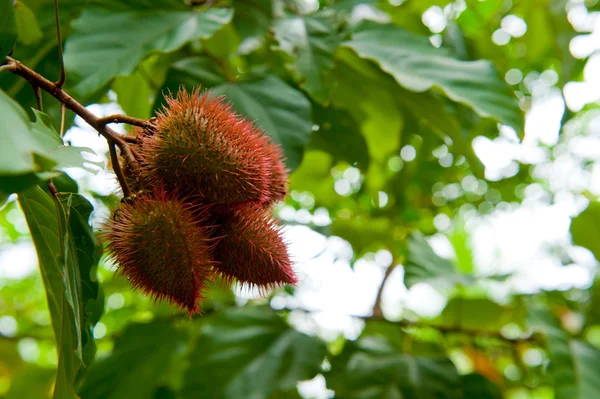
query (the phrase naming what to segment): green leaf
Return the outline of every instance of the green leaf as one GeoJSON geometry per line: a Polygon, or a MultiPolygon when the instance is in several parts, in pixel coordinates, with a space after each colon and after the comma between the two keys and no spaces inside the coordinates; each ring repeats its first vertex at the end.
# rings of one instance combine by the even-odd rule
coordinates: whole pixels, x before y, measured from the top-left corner
{"type": "Polygon", "coordinates": [[[440,315],[427,323],[438,326],[455,327],[461,329],[475,331],[487,331],[498,332],[507,324],[512,323],[520,325],[524,325],[525,317],[525,312],[523,307],[517,305],[509,306],[503,306],[492,301],[486,298],[468,298],[454,297],[448,303],[440,315]]]}
{"type": "Polygon", "coordinates": [[[269,76],[263,79],[222,84],[214,88],[213,92],[217,95],[225,95],[227,100],[232,102],[235,109],[264,129],[274,141],[282,146],[286,157],[286,166],[292,170],[296,168],[301,162],[305,146],[308,142],[312,126],[310,114],[311,110],[309,101],[298,91],[289,86],[275,76],[269,76]]]}
{"type": "Polygon", "coordinates": [[[473,274],[475,270],[473,255],[469,238],[469,234],[466,230],[464,221],[461,220],[454,224],[454,227],[448,236],[449,240],[452,245],[456,255],[456,265],[460,272],[466,274],[473,274]]]}
{"type": "Polygon", "coordinates": [[[114,348],[109,356],[93,364],[86,377],[79,391],[82,399],[121,399],[130,398],[149,399],[154,398],[155,391],[163,384],[169,382],[164,379],[169,373],[169,369],[176,366],[172,363],[178,354],[178,349],[184,342],[185,336],[171,324],[160,320],[144,324],[130,324],[116,340],[114,348]]]}
{"type": "Polygon", "coordinates": [[[323,104],[328,104],[331,85],[329,75],[334,65],[334,54],[342,39],[339,30],[341,23],[341,19],[329,9],[309,15],[280,20],[274,26],[274,34],[279,44],[279,48],[291,56],[292,62],[288,66],[294,73],[298,82],[312,97],[316,101],[323,104]]]}
{"type": "Polygon", "coordinates": [[[559,321],[545,308],[529,308],[528,321],[530,327],[545,334],[547,338],[547,345],[552,359],[549,370],[553,380],[557,399],[583,399],[600,397],[600,351],[591,345],[572,338],[562,329],[559,321]]]}
{"type": "Polygon", "coordinates": [[[149,119],[151,115],[151,110],[155,95],[148,82],[139,71],[127,76],[120,76],[115,79],[112,85],[112,89],[117,96],[117,102],[122,108],[126,115],[142,119],[149,119]]]}
{"type": "Polygon", "coordinates": [[[333,108],[326,108],[316,105],[313,108],[314,122],[319,126],[318,130],[312,133],[309,147],[313,149],[319,149],[327,152],[334,156],[335,160],[342,160],[347,162],[352,165],[361,169],[367,169],[369,162],[369,154],[366,141],[360,130],[358,123],[354,120],[349,112],[333,108]]]}
{"type": "Polygon", "coordinates": [[[17,37],[17,29],[15,15],[14,11],[13,0],[0,0],[0,64],[4,58],[10,51],[17,37]]]}
{"type": "Polygon", "coordinates": [[[88,201],[75,194],[61,194],[59,198],[54,200],[39,187],[34,187],[18,195],[19,203],[25,215],[38,256],[39,263],[58,349],[58,369],[53,398],[76,398],[75,386],[92,360],[95,352],[95,346],[91,332],[102,311],[102,296],[95,278],[95,268],[100,255],[88,221],[92,208],[88,201]]]}
{"type": "Polygon", "coordinates": [[[146,55],[155,52],[172,52],[190,41],[209,37],[222,26],[232,19],[232,11],[228,9],[211,8],[203,11],[155,10],[142,10],[119,12],[106,9],[86,9],[77,20],[73,22],[73,32],[65,43],[65,65],[77,82],[74,91],[80,95],[90,95],[107,84],[116,76],[131,74],[146,55]]]}
{"type": "Polygon", "coordinates": [[[572,219],[570,230],[573,242],[576,245],[584,247],[590,250],[596,258],[600,260],[600,203],[596,202],[590,202],[588,208],[579,215],[572,219]]]}
{"type": "Polygon", "coordinates": [[[517,99],[508,86],[499,76],[493,65],[486,61],[464,61],[453,58],[447,50],[434,48],[426,37],[417,36],[394,25],[385,25],[369,22],[360,25],[353,33],[352,39],[342,45],[350,48],[361,57],[378,63],[382,70],[390,74],[402,86],[410,91],[422,92],[436,87],[443,91],[450,99],[465,104],[482,116],[494,118],[503,123],[512,126],[518,131],[523,131],[523,115],[519,108],[517,99]]]}
{"type": "Polygon", "coordinates": [[[358,218],[346,219],[338,218],[333,221],[331,227],[331,234],[338,236],[346,240],[351,244],[354,251],[359,255],[367,251],[375,251],[379,249],[388,248],[393,244],[392,235],[393,227],[389,218],[384,217],[374,218],[364,218],[358,218]]]}
{"type": "Polygon", "coordinates": [[[263,37],[271,27],[273,18],[273,3],[278,0],[255,0],[251,1],[237,1],[233,2],[234,12],[233,24],[242,38],[255,38],[263,37]]]}
{"type": "Polygon", "coordinates": [[[408,288],[420,282],[426,282],[435,286],[449,287],[458,284],[467,284],[472,280],[466,276],[461,275],[454,266],[451,261],[440,257],[435,253],[424,237],[419,233],[413,233],[408,240],[408,254],[406,263],[404,267],[405,271],[404,282],[408,288]]]}
{"type": "Polygon", "coordinates": [[[270,309],[259,307],[230,309],[218,314],[215,319],[204,326],[189,359],[190,365],[185,377],[181,394],[181,398],[242,399],[255,399],[270,398],[274,392],[294,389],[298,381],[310,379],[320,372],[322,363],[326,354],[325,345],[315,337],[310,337],[299,332],[290,327],[270,309]]]}
{"type": "Polygon", "coordinates": [[[43,38],[43,34],[40,28],[35,15],[27,5],[21,1],[16,1],[15,6],[15,13],[18,35],[18,40],[25,45],[30,45],[38,43],[43,38]]]}
{"type": "Polygon", "coordinates": [[[469,399],[473,398],[482,399],[502,399],[503,397],[502,393],[498,387],[493,383],[480,374],[474,373],[461,376],[461,380],[460,384],[463,389],[463,399],[469,399]]]}
{"type": "Polygon", "coordinates": [[[44,166],[43,160],[51,163],[55,161],[45,156],[45,149],[47,142],[41,141],[32,131],[29,119],[22,108],[2,91],[0,91],[0,123],[0,142],[2,142],[2,153],[0,157],[0,175],[16,175],[47,170],[51,169],[44,166]]]}
{"type": "Polygon", "coordinates": [[[94,162],[82,159],[81,152],[95,153],[89,148],[64,146],[62,140],[52,126],[50,119],[45,113],[34,110],[36,121],[31,123],[26,113],[17,103],[0,90],[0,140],[3,144],[0,154],[0,190],[4,195],[24,190],[39,183],[44,180],[57,176],[56,169],[73,166],[89,169],[84,163],[96,164],[103,167],[103,162],[94,162]]]}
{"type": "Polygon", "coordinates": [[[419,357],[408,354],[400,353],[398,349],[379,337],[368,337],[362,339],[357,343],[348,343],[341,355],[331,360],[331,371],[326,377],[329,385],[335,392],[335,397],[342,399],[389,399],[412,398],[460,398],[459,377],[454,366],[450,360],[444,357],[419,357]]]}
{"type": "Polygon", "coordinates": [[[403,127],[403,119],[395,83],[393,79],[368,62],[359,58],[351,50],[341,48],[336,55],[340,61],[331,75],[336,79],[335,90],[332,95],[332,104],[338,108],[348,111],[357,122],[368,145],[369,154],[372,160],[384,162],[392,153],[397,152],[400,142],[400,137],[403,127]]]}

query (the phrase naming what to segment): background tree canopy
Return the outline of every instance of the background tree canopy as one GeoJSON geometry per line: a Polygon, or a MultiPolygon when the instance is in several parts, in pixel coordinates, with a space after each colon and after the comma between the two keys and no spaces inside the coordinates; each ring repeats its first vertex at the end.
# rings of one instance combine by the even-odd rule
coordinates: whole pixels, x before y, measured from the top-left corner
{"type": "MultiPolygon", "coordinates": [[[[70,110],[61,119],[61,103],[42,89],[42,110],[30,84],[15,72],[15,59],[53,82],[61,72],[53,0],[0,0],[0,200],[0,398],[218,398],[237,399],[296,398],[489,398],[583,399],[600,398],[600,291],[595,279],[600,250],[600,47],[600,2],[596,0],[321,0],[131,0],[60,0],[60,23],[64,41],[65,91],[99,118],[119,112],[139,119],[150,119],[164,102],[163,93],[201,86],[225,97],[237,111],[260,126],[283,148],[291,172],[289,198],[277,207],[301,283],[263,296],[252,290],[215,285],[202,305],[203,315],[188,319],[186,314],[134,291],[105,256],[94,235],[119,198],[105,139],[70,110]],[[58,193],[48,189],[51,178],[58,193]]],[[[125,134],[130,126],[111,124],[125,134]]]]}

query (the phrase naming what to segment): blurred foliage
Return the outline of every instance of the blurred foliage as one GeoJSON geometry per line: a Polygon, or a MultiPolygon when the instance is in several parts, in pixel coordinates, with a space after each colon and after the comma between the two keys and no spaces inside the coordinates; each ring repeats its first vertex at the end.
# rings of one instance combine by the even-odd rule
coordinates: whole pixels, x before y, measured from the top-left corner
{"type": "MultiPolygon", "coordinates": [[[[190,320],[164,303],[155,303],[130,288],[96,244],[93,230],[119,199],[115,194],[93,188],[87,177],[73,180],[61,171],[67,167],[94,169],[85,148],[64,143],[56,128],[61,125],[60,106],[47,92],[42,94],[44,109],[40,112],[30,84],[0,69],[0,261],[27,262],[24,252],[38,251],[39,274],[0,275],[0,398],[300,398],[487,398],[586,399],[600,397],[600,285],[560,290],[518,290],[509,284],[519,270],[482,270],[472,222],[524,206],[531,196],[551,206],[568,193],[584,212],[572,218],[572,242],[600,259],[600,206],[595,195],[578,186],[555,190],[551,177],[562,172],[574,183],[573,163],[590,175],[596,158],[583,154],[560,164],[579,138],[597,135],[598,103],[566,109],[558,142],[533,142],[544,158],[565,168],[544,170],[537,163],[514,155],[498,176],[472,144],[527,141],[524,115],[537,102],[584,78],[590,54],[573,56],[573,42],[597,35],[589,21],[600,19],[600,2],[593,0],[394,0],[222,0],[212,1],[168,0],[101,1],[60,0],[60,21],[65,42],[66,90],[84,105],[117,103],[126,115],[150,119],[164,103],[163,93],[201,86],[227,98],[236,110],[263,128],[283,148],[290,170],[290,194],[279,216],[290,225],[305,225],[325,236],[342,238],[353,250],[346,258],[355,265],[383,253],[391,255],[385,278],[401,272],[404,284],[391,277],[385,287],[391,293],[428,287],[445,300],[436,315],[425,316],[408,308],[381,309],[381,291],[371,313],[352,315],[361,333],[333,337],[314,327],[313,310],[298,308],[294,288],[277,291],[266,298],[247,296],[216,281],[203,304],[203,315],[190,320]],[[318,397],[301,387],[310,379],[326,382],[318,397]],[[46,186],[51,177],[60,194],[53,199],[46,186]],[[445,241],[450,253],[441,253],[435,241],[445,241]]],[[[53,81],[60,75],[53,0],[0,0],[0,60],[8,54],[53,81]]],[[[575,264],[570,242],[546,250],[563,265],[575,264]]],[[[72,113],[67,111],[64,127],[79,126],[72,113]]]]}

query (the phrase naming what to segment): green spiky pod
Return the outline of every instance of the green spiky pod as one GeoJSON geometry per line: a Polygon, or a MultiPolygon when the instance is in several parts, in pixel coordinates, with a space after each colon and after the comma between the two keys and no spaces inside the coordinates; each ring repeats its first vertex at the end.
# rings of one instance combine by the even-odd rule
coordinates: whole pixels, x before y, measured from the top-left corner
{"type": "Polygon", "coordinates": [[[297,284],[297,278],[292,267],[284,240],[281,233],[281,229],[271,217],[270,212],[258,206],[247,206],[232,210],[228,215],[222,217],[222,224],[215,229],[215,236],[218,240],[213,253],[216,262],[215,270],[220,273],[224,281],[228,282],[239,281],[243,286],[256,287],[265,290],[286,284],[297,284]]]}
{"type": "Polygon", "coordinates": [[[171,198],[157,189],[152,195],[146,194],[124,203],[105,224],[101,236],[106,243],[108,252],[117,263],[119,272],[126,276],[132,285],[157,300],[165,299],[179,307],[187,309],[190,316],[199,312],[198,304],[201,299],[214,264],[211,252],[216,241],[210,238],[211,234],[210,228],[203,225],[202,210],[181,200],[171,198]]]}
{"type": "Polygon", "coordinates": [[[167,104],[157,116],[154,126],[155,134],[144,139],[140,151],[142,160],[143,178],[151,185],[162,185],[169,191],[179,196],[192,197],[200,202],[221,205],[231,205],[249,202],[267,202],[272,196],[270,192],[271,168],[269,161],[273,158],[270,138],[248,121],[241,117],[219,98],[211,98],[207,92],[202,94],[197,90],[190,94],[181,89],[176,98],[168,97],[167,104]]]}

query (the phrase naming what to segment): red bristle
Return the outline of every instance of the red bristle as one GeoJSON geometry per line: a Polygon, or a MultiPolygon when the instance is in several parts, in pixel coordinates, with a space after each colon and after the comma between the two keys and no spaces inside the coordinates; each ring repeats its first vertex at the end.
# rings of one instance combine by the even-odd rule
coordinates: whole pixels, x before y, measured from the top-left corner
{"type": "Polygon", "coordinates": [[[271,142],[267,148],[268,156],[267,161],[270,166],[270,179],[266,204],[272,204],[284,200],[288,193],[288,175],[289,171],[285,166],[283,152],[279,146],[271,142]]]}
{"type": "Polygon", "coordinates": [[[287,284],[297,284],[297,278],[291,265],[286,246],[282,238],[280,229],[270,217],[270,212],[251,205],[231,212],[226,222],[215,229],[215,236],[220,238],[214,249],[215,268],[222,276],[224,281],[231,283],[236,280],[242,284],[264,290],[287,284]]]}
{"type": "Polygon", "coordinates": [[[107,249],[118,265],[119,271],[128,278],[131,284],[156,300],[165,299],[181,308],[186,308],[190,316],[199,312],[198,303],[202,298],[207,279],[211,272],[214,264],[211,253],[216,241],[210,238],[211,234],[210,228],[202,226],[202,209],[196,209],[191,205],[180,200],[171,198],[159,190],[149,195],[139,197],[132,202],[124,203],[105,224],[102,235],[103,240],[107,242],[107,249]]]}
{"type": "Polygon", "coordinates": [[[167,105],[157,116],[154,128],[155,134],[144,139],[140,152],[142,158],[143,176],[150,186],[162,183],[169,191],[181,196],[190,196],[202,202],[214,204],[235,204],[255,201],[266,202],[270,197],[269,186],[271,179],[271,161],[273,151],[270,146],[271,140],[264,132],[234,112],[231,107],[219,98],[211,98],[207,92],[202,94],[197,90],[190,94],[181,89],[176,98],[167,97],[167,105]]]}

